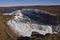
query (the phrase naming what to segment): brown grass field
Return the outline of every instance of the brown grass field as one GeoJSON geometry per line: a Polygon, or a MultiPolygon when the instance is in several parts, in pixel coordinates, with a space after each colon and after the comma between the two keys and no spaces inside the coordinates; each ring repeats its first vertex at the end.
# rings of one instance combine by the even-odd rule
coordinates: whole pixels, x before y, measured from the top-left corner
{"type": "MultiPolygon", "coordinates": [[[[12,16],[4,15],[2,15],[2,11],[3,12],[5,7],[0,7],[0,40],[17,40],[17,36],[11,31],[9,27],[6,23],[8,20],[14,18],[12,16]]],[[[56,14],[57,18],[57,24],[59,24],[60,22],[60,6],[16,6],[12,8],[14,8],[20,9],[27,8],[38,9],[43,10],[49,12],[53,14],[56,14]]],[[[30,39],[31,40],[60,40],[60,34],[49,34],[51,35],[47,35],[43,38],[35,36],[31,36],[30,39]]],[[[32,35],[35,35],[39,33],[37,33],[32,33],[32,35]]]]}

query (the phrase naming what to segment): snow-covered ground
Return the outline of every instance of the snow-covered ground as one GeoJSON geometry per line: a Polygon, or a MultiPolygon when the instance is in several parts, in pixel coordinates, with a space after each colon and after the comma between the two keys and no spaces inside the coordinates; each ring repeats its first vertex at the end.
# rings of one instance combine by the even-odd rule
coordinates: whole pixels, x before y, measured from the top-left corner
{"type": "Polygon", "coordinates": [[[34,33],[34,31],[39,33],[43,35],[45,35],[47,33],[52,33],[50,34],[54,33],[52,31],[52,26],[46,25],[41,25],[37,23],[32,23],[30,18],[28,18],[28,17],[23,15],[21,12],[21,10],[18,10],[15,15],[14,18],[14,19],[8,21],[7,23],[15,34],[18,36],[22,36],[26,37],[24,36],[30,37],[32,33],[33,31],[34,33]]]}

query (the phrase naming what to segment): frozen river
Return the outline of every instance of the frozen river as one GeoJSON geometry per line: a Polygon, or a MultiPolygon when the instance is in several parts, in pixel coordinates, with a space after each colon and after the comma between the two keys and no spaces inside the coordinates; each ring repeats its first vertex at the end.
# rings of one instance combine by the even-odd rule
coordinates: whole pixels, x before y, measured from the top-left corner
{"type": "MultiPolygon", "coordinates": [[[[54,18],[54,16],[50,16],[49,14],[47,15],[41,13],[40,15],[39,12],[36,13],[36,12],[35,12],[33,10],[31,11],[31,10],[28,10],[28,11],[26,10],[21,11],[21,10],[16,11],[15,13],[17,14],[15,14],[14,19],[10,20],[7,23],[10,27],[12,30],[17,36],[24,36],[24,37],[27,36],[27,37],[30,37],[33,31],[34,32],[34,31],[40,33],[40,34],[45,35],[46,33],[49,33],[52,34],[53,32],[52,32],[52,26],[53,24],[52,24],[53,22],[52,21],[55,21],[54,19],[51,19],[54,18]],[[53,17],[49,20],[49,17],[53,17]],[[49,22],[49,21],[51,21],[49,22]],[[33,12],[32,11],[33,11],[33,12]],[[49,20],[49,21],[48,21],[49,20]],[[50,25],[49,25],[50,24],[50,25]]],[[[35,11],[37,11],[35,10],[35,11]]],[[[14,13],[14,12],[13,12],[14,13]]]]}

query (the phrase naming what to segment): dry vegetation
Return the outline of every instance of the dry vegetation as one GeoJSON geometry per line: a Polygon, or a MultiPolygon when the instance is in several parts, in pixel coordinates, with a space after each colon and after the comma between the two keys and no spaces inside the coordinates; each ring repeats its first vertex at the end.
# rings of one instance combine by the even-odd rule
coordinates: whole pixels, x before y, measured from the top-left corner
{"type": "Polygon", "coordinates": [[[14,34],[10,29],[8,25],[6,25],[6,22],[12,18],[12,16],[8,16],[7,14],[7,16],[0,14],[0,40],[8,40],[9,39],[13,40],[14,38],[13,39],[14,35],[14,34]],[[11,34],[10,35],[10,33],[11,33],[11,34]],[[12,35],[13,35],[13,36],[12,37],[12,35]]]}
{"type": "MultiPolygon", "coordinates": [[[[8,16],[8,15],[7,16],[0,14],[0,40],[7,40],[10,39],[10,40],[16,40],[17,38],[16,35],[10,30],[9,26],[6,25],[6,22],[13,17],[12,16],[8,16]],[[6,32],[7,29],[7,32],[6,32]],[[7,34],[7,33],[9,33],[7,34]],[[8,27],[8,28],[7,27],[8,27]],[[9,35],[8,34],[9,34],[9,35]]],[[[60,6],[50,6],[48,7],[48,6],[34,6],[35,7],[27,6],[27,7],[14,7],[18,9],[22,9],[22,8],[33,8],[33,9],[41,9],[41,10],[44,10],[57,15],[57,23],[60,23],[60,6]]],[[[33,33],[32,36],[30,37],[30,40],[60,40],[60,34],[52,34],[52,35],[50,34],[50,35],[47,35],[45,37],[42,38],[37,36],[37,33],[33,33]],[[33,36],[33,35],[35,35],[33,36]]],[[[4,7],[0,8],[0,13],[4,11],[4,7]]]]}
{"type": "Polygon", "coordinates": [[[3,12],[4,11],[3,7],[0,7],[0,12],[3,12]]]}

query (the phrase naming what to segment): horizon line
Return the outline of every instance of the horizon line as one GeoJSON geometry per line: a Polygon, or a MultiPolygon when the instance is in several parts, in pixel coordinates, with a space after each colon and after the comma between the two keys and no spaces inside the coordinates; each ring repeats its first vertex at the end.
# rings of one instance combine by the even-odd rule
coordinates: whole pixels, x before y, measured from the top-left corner
{"type": "Polygon", "coordinates": [[[19,6],[56,6],[60,5],[60,4],[55,4],[57,5],[53,4],[45,4],[43,5],[18,5],[6,6],[0,6],[1,7],[8,7],[19,6]]]}

